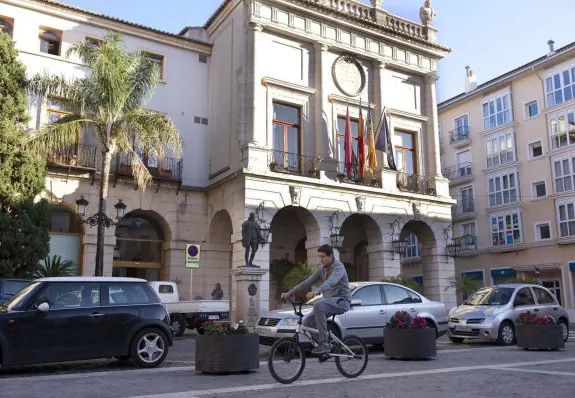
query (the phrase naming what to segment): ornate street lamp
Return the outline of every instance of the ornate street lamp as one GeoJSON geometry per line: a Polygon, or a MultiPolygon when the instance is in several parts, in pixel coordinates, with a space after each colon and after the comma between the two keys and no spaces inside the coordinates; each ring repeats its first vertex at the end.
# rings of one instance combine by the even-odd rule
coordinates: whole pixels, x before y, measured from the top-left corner
{"type": "Polygon", "coordinates": [[[392,230],[392,260],[394,257],[395,252],[400,255],[404,253],[406,248],[407,243],[407,239],[400,239],[401,231],[401,218],[397,217],[391,224],[392,230]]]}
{"type": "Polygon", "coordinates": [[[444,229],[445,243],[446,243],[445,247],[445,251],[446,261],[447,262],[449,257],[455,258],[459,256],[461,252],[461,239],[455,238],[452,237],[453,231],[453,224],[451,224],[446,228],[444,229]],[[450,243],[447,242],[451,239],[450,243]]]}
{"type": "MultiPolygon", "coordinates": [[[[85,223],[93,227],[99,225],[104,225],[107,229],[117,225],[117,223],[115,222],[104,213],[99,212],[87,218],[84,219],[86,208],[90,203],[82,196],[76,201],[77,209],[77,213],[83,223],[85,223]]],[[[120,198],[115,205],[116,211],[116,220],[120,221],[123,219],[127,206],[120,198]]]]}
{"type": "Polygon", "coordinates": [[[330,217],[330,240],[331,246],[339,250],[343,245],[344,236],[341,233],[341,225],[339,222],[339,210],[336,210],[330,217]]]}
{"type": "Polygon", "coordinates": [[[255,214],[256,220],[260,226],[260,230],[261,238],[260,244],[262,249],[268,242],[269,236],[271,231],[271,227],[267,224],[263,216],[264,208],[264,202],[261,202],[257,208],[255,214]]]}

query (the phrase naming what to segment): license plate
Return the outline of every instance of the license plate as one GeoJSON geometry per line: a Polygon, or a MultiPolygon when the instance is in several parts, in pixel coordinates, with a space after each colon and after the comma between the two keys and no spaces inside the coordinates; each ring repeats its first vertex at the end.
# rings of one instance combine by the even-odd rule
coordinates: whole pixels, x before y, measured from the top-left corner
{"type": "Polygon", "coordinates": [[[219,315],[209,315],[208,318],[210,320],[219,320],[219,315]]]}
{"type": "Polygon", "coordinates": [[[455,328],[456,331],[469,331],[472,329],[468,326],[460,325],[456,325],[455,328]]]}
{"type": "Polygon", "coordinates": [[[258,334],[263,335],[269,335],[271,334],[271,330],[263,328],[257,328],[256,331],[258,334]]]}

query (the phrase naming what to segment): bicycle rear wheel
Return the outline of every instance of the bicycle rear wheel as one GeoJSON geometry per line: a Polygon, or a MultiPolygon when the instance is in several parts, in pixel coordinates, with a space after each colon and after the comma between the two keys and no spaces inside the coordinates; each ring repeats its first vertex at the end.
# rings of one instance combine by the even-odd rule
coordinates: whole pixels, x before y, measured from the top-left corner
{"type": "Polygon", "coordinates": [[[276,341],[271,348],[268,358],[268,365],[270,373],[275,380],[283,384],[290,384],[299,378],[305,367],[305,355],[302,348],[294,338],[285,337],[276,341]]]}
{"type": "Polygon", "coordinates": [[[339,345],[335,351],[336,354],[341,355],[349,355],[349,357],[343,356],[336,356],[335,360],[337,368],[342,375],[348,378],[353,378],[357,377],[363,373],[368,363],[368,349],[364,342],[357,336],[350,335],[345,337],[342,341],[345,346],[339,345]]]}

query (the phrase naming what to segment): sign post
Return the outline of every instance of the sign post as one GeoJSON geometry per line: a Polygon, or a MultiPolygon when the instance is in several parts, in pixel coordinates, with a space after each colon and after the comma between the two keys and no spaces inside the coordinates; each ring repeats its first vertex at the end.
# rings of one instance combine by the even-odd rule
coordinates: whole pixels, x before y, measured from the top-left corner
{"type": "Polygon", "coordinates": [[[198,269],[200,266],[200,257],[201,247],[199,244],[195,244],[186,244],[186,253],[185,266],[190,269],[190,301],[193,300],[193,269],[198,269]]]}

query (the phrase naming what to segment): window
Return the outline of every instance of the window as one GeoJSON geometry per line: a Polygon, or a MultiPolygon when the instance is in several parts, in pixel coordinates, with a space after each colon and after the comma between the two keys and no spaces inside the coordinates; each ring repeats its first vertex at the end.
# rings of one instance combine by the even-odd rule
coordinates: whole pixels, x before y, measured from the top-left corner
{"type": "Polygon", "coordinates": [[[456,177],[460,178],[462,177],[471,176],[472,172],[471,150],[465,150],[467,151],[460,152],[456,154],[457,172],[456,177]]]}
{"type": "Polygon", "coordinates": [[[405,250],[404,255],[403,253],[403,258],[416,258],[420,256],[418,239],[416,234],[412,233],[410,233],[407,239],[405,250]]]}
{"type": "Polygon", "coordinates": [[[86,42],[90,47],[94,48],[98,48],[101,46],[102,42],[102,40],[94,38],[88,37],[86,37],[86,42]]]}
{"type": "Polygon", "coordinates": [[[554,175],[555,189],[558,193],[572,190],[574,187],[573,183],[575,176],[572,174],[575,174],[575,154],[571,154],[558,158],[553,158],[553,171],[554,175]]]}
{"type": "Polygon", "coordinates": [[[409,293],[409,291],[401,287],[393,285],[389,285],[385,284],[387,285],[383,285],[386,298],[388,305],[400,304],[404,304],[411,303],[412,299],[409,293]]]}
{"type": "Polygon", "coordinates": [[[201,124],[206,125],[208,125],[208,118],[202,118],[201,120],[201,124]]]}
{"type": "Polygon", "coordinates": [[[300,172],[300,162],[299,162],[301,134],[300,122],[300,108],[285,104],[273,102],[273,138],[274,160],[280,167],[284,167],[293,172],[300,172]]]}
{"type": "Polygon", "coordinates": [[[150,292],[145,289],[146,285],[149,289],[149,285],[140,283],[110,283],[108,286],[108,303],[111,305],[143,304],[155,303],[158,300],[153,300],[150,296],[150,292]]]}
{"type": "Polygon", "coordinates": [[[511,113],[510,94],[505,93],[486,99],[483,103],[483,122],[484,130],[488,130],[502,125],[511,122],[511,113]]]}
{"type": "Polygon", "coordinates": [[[409,296],[410,294],[411,303],[422,303],[422,300],[420,296],[415,293],[408,291],[409,296]]]}
{"type": "Polygon", "coordinates": [[[539,304],[554,304],[555,300],[553,296],[547,291],[546,290],[539,287],[533,287],[533,290],[539,304]]]}
{"type": "Polygon", "coordinates": [[[492,214],[490,217],[491,222],[492,244],[494,246],[499,246],[519,244],[522,243],[522,226],[521,213],[518,211],[513,211],[504,213],[492,214]]]}
{"type": "Polygon", "coordinates": [[[539,157],[543,155],[543,150],[541,141],[535,141],[537,142],[530,143],[529,146],[529,157],[533,159],[539,157]]]}
{"type": "Polygon", "coordinates": [[[547,106],[550,107],[569,101],[575,97],[575,65],[571,65],[562,68],[561,70],[554,72],[546,76],[545,83],[547,106]]]}
{"type": "Polygon", "coordinates": [[[158,290],[160,294],[169,294],[174,293],[174,290],[172,285],[159,285],[159,289],[158,290]]]}
{"type": "Polygon", "coordinates": [[[160,73],[160,79],[164,79],[165,78],[164,73],[164,56],[150,53],[145,53],[146,58],[150,61],[157,65],[158,65],[160,73]]]}
{"type": "Polygon", "coordinates": [[[460,195],[459,202],[460,209],[462,213],[466,213],[475,211],[473,192],[473,187],[469,186],[470,187],[464,187],[459,190],[460,195]]]}
{"type": "Polygon", "coordinates": [[[49,97],[47,101],[47,106],[48,120],[50,123],[55,122],[61,118],[72,113],[70,103],[65,99],[53,97],[49,97]]]}
{"type": "Polygon", "coordinates": [[[546,195],[546,186],[545,181],[541,181],[533,183],[532,184],[532,196],[536,198],[545,197],[546,195]]]}
{"type": "Polygon", "coordinates": [[[551,148],[554,149],[560,148],[575,144],[575,112],[574,108],[569,110],[560,112],[549,116],[550,123],[549,128],[550,128],[551,148]]]}
{"type": "Polygon", "coordinates": [[[520,200],[518,177],[518,173],[515,171],[510,172],[505,170],[505,172],[488,176],[489,207],[516,202],[520,200]]]}
{"type": "Polygon", "coordinates": [[[0,17],[0,32],[7,34],[11,37],[13,36],[13,20],[9,18],[1,16],[0,17]]]}
{"type": "Polygon", "coordinates": [[[501,133],[487,137],[485,143],[486,159],[487,168],[498,166],[507,163],[512,162],[516,160],[514,148],[514,133],[511,131],[501,133]]]}
{"type": "Polygon", "coordinates": [[[575,200],[572,199],[568,201],[562,201],[558,203],[558,209],[559,229],[561,237],[566,237],[575,236],[575,200]]]}
{"type": "Polygon", "coordinates": [[[454,126],[455,128],[451,140],[452,142],[470,138],[469,137],[469,119],[467,115],[454,119],[454,126]]]}
{"type": "Polygon", "coordinates": [[[395,159],[398,171],[401,171],[407,174],[417,174],[415,146],[415,136],[413,133],[400,131],[395,131],[394,137],[395,147],[395,159]]]}
{"type": "Polygon", "coordinates": [[[381,292],[379,285],[371,285],[360,288],[353,296],[353,299],[357,299],[361,300],[363,306],[379,305],[383,305],[382,297],[381,292]]]}
{"type": "Polygon", "coordinates": [[[468,223],[462,223],[460,227],[461,233],[462,236],[466,236],[466,235],[474,237],[476,236],[476,227],[475,222],[470,222],[468,223]]]}
{"type": "Polygon", "coordinates": [[[535,100],[525,104],[525,113],[526,119],[532,118],[537,116],[539,115],[538,104],[537,100],[535,100]]]}
{"type": "Polygon", "coordinates": [[[535,301],[532,293],[530,289],[531,288],[526,287],[525,288],[521,288],[517,293],[514,300],[514,305],[517,306],[524,306],[535,305],[535,301]]]}
{"type": "Polygon", "coordinates": [[[543,281],[542,284],[544,288],[546,288],[551,291],[552,294],[556,297],[558,302],[559,302],[559,305],[562,305],[561,292],[561,285],[560,281],[556,280],[552,280],[554,281],[543,281]]]}
{"type": "Polygon", "coordinates": [[[198,116],[194,116],[194,123],[200,124],[201,122],[201,120],[202,118],[198,116]]]}
{"type": "Polygon", "coordinates": [[[79,308],[100,306],[100,283],[89,283],[75,282],[61,283],[57,282],[55,283],[50,283],[46,289],[42,292],[40,297],[36,301],[36,305],[46,300],[52,309],[60,309],[79,308]]]}
{"type": "Polygon", "coordinates": [[[39,34],[40,42],[40,52],[53,55],[58,56],[60,55],[61,47],[61,40],[62,32],[53,30],[45,29],[41,29],[39,34]]]}
{"type": "MultiPolygon", "coordinates": [[[[338,132],[337,130],[338,138],[339,162],[342,163],[345,161],[345,136],[346,116],[338,116],[338,132]]],[[[354,119],[350,118],[350,122],[352,143],[352,163],[357,165],[358,161],[358,146],[359,124],[358,119],[354,119]]],[[[339,166],[343,169],[338,171],[342,172],[344,168],[343,164],[339,166]]]]}
{"type": "Polygon", "coordinates": [[[199,54],[199,58],[198,59],[200,63],[204,63],[207,64],[208,60],[208,59],[207,55],[203,54],[199,54]]]}
{"type": "Polygon", "coordinates": [[[551,239],[550,225],[546,222],[547,223],[539,223],[535,225],[536,231],[536,238],[538,241],[551,239]]]}

